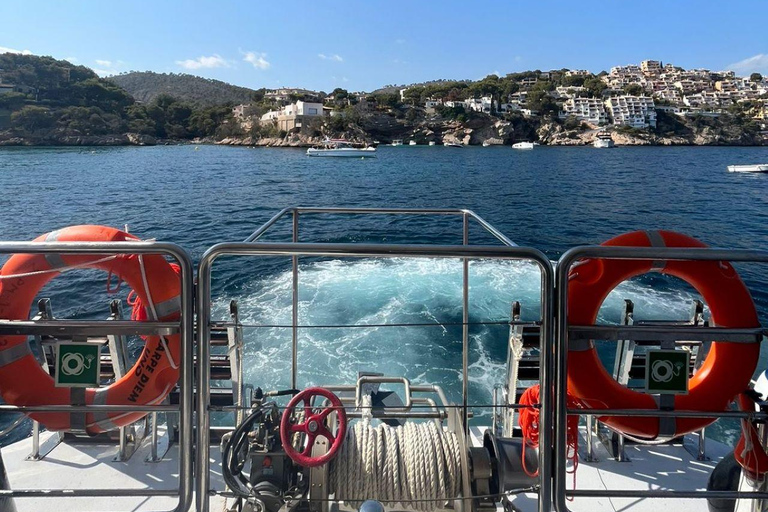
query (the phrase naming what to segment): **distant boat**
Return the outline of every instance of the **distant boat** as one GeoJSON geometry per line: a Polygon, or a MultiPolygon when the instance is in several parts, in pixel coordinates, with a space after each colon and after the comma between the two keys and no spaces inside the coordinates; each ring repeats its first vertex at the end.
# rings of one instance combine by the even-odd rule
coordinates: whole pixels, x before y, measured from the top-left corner
{"type": "Polygon", "coordinates": [[[436,145],[435,141],[429,141],[429,146],[434,146],[436,145]]]}
{"type": "Polygon", "coordinates": [[[459,143],[453,142],[444,142],[443,144],[445,147],[462,148],[463,146],[464,145],[459,143]]]}
{"type": "Polygon", "coordinates": [[[609,132],[601,132],[597,134],[596,138],[593,143],[594,148],[614,148],[614,142],[609,132]]]}
{"type": "Polygon", "coordinates": [[[758,172],[756,173],[764,172],[768,172],[768,164],[753,164],[751,165],[733,165],[727,166],[728,172],[758,172]]]}
{"type": "Polygon", "coordinates": [[[526,150],[530,150],[534,149],[534,143],[532,142],[519,142],[512,145],[513,149],[526,150]]]}
{"type": "Polygon", "coordinates": [[[491,146],[491,144],[487,141],[483,141],[482,146],[485,147],[491,146]]]}
{"type": "Polygon", "coordinates": [[[394,146],[401,146],[403,145],[403,141],[400,139],[396,139],[392,141],[391,145],[394,146]]]}
{"type": "Polygon", "coordinates": [[[355,147],[348,141],[341,139],[326,139],[321,146],[307,149],[307,156],[316,157],[348,157],[367,158],[376,157],[376,148],[372,147],[355,147]]]}
{"type": "Polygon", "coordinates": [[[417,145],[417,144],[415,140],[410,140],[409,143],[410,146],[414,146],[417,145]]]}

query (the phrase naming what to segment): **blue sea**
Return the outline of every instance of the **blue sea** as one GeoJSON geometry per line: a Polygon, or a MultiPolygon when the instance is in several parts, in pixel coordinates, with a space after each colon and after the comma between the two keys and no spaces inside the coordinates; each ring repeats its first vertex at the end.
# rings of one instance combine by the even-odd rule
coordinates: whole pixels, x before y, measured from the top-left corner
{"type": "MultiPolygon", "coordinates": [[[[768,162],[768,148],[648,147],[610,149],[538,147],[533,151],[516,151],[509,148],[380,147],[376,159],[310,159],[303,150],[204,146],[169,146],[138,148],[0,148],[0,240],[28,240],[57,228],[77,224],[127,225],[136,236],[178,243],[196,260],[215,242],[241,241],[281,209],[290,206],[331,206],[472,209],[520,245],[539,248],[554,261],[571,246],[598,243],[624,232],[639,229],[668,229],[688,233],[713,246],[762,249],[768,246],[768,175],[727,173],[726,165],[768,162]]],[[[453,324],[461,321],[461,263],[415,259],[367,260],[327,259],[302,260],[300,275],[300,324],[305,325],[369,325],[352,329],[301,329],[299,344],[299,385],[354,382],[358,371],[378,371],[444,387],[452,399],[460,403],[461,327],[453,324]],[[429,327],[379,327],[391,323],[435,323],[429,327]]],[[[227,320],[229,300],[237,299],[246,339],[246,380],[267,390],[289,386],[290,328],[256,326],[290,324],[290,264],[285,258],[227,258],[214,268],[214,319],[227,320]]],[[[508,326],[492,323],[507,320],[511,301],[522,301],[524,318],[535,319],[539,313],[539,272],[531,264],[481,261],[471,264],[470,301],[471,341],[470,404],[490,404],[492,387],[503,380],[508,326]]],[[[461,243],[461,222],[453,219],[306,216],[301,222],[300,241],[444,244],[461,243]]],[[[635,318],[687,318],[696,292],[680,281],[655,275],[625,283],[609,296],[600,314],[603,321],[618,322],[624,298],[635,301],[635,318]]],[[[40,294],[51,298],[56,317],[103,318],[109,313],[105,274],[94,271],[75,271],[54,280],[40,294]]],[[[768,279],[760,266],[741,265],[737,267],[751,289],[763,323],[768,320],[768,279]]],[[[264,241],[290,241],[290,220],[275,226],[264,241]]],[[[474,225],[470,242],[485,245],[495,242],[474,225]]],[[[733,429],[721,427],[714,436],[731,441],[733,429]]],[[[488,408],[474,410],[482,423],[488,421],[488,408]]],[[[27,435],[27,424],[3,442],[27,435]]],[[[759,367],[768,366],[765,350],[759,367]]]]}

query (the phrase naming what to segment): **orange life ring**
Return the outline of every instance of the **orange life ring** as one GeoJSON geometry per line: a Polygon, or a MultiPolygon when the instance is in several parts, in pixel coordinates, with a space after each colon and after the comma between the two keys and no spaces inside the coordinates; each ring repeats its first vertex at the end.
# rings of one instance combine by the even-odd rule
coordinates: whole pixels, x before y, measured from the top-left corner
{"type": "MultiPolygon", "coordinates": [[[[79,389],[56,387],[53,378],[45,372],[30,350],[26,336],[0,336],[0,392],[6,403],[26,406],[49,405],[153,405],[162,402],[178,380],[181,349],[179,334],[167,336],[148,336],[142,353],[135,365],[123,377],[107,387],[79,389]]],[[[173,321],[180,318],[180,280],[170,263],[157,254],[135,255],[51,254],[14,254],[0,270],[0,319],[27,320],[34,299],[43,286],[60,273],[59,269],[74,267],[97,268],[108,272],[125,281],[138,295],[144,304],[149,304],[145,281],[159,321],[173,321]]],[[[95,434],[129,424],[143,417],[147,413],[100,412],[87,413],[34,413],[28,415],[51,430],[64,431],[75,430],[95,434]]],[[[85,225],[69,227],[40,236],[33,241],[90,242],[118,242],[139,240],[130,234],[110,227],[85,225]]]]}
{"type": "MultiPolygon", "coordinates": [[[[587,259],[573,266],[569,274],[568,297],[568,323],[572,325],[594,325],[603,300],[618,284],[632,277],[654,271],[678,277],[693,286],[701,295],[710,308],[713,323],[719,327],[734,328],[759,328],[758,316],[749,291],[730,263],[722,261],[670,261],[587,259]]],[[[688,394],[674,396],[674,409],[713,412],[724,411],[735,396],[747,388],[758,361],[760,347],[758,343],[713,342],[705,361],[690,380],[688,394]]],[[[591,408],[654,409],[658,407],[654,396],[628,389],[614,380],[601,363],[593,342],[579,343],[571,341],[568,350],[568,389],[591,408]]],[[[671,428],[667,424],[661,433],[659,417],[607,417],[599,419],[616,430],[626,434],[651,439],[659,437],[675,437],[698,430],[712,423],[714,418],[676,418],[671,428]]],[[[602,246],[705,248],[705,244],[686,235],[668,231],[636,231],[613,238],[602,246]]]]}

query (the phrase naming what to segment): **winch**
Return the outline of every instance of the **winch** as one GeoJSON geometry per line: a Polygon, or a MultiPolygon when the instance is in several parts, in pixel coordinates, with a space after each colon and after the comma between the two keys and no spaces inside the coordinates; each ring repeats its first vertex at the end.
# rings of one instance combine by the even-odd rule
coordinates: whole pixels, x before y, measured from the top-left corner
{"type": "Polygon", "coordinates": [[[222,466],[225,483],[238,498],[231,510],[250,512],[272,512],[294,510],[325,512],[332,509],[359,509],[363,503],[372,501],[385,510],[412,510],[424,512],[446,509],[466,510],[493,509],[510,494],[517,492],[535,492],[538,485],[538,457],[536,450],[524,450],[522,439],[497,437],[490,430],[485,432],[481,446],[470,447],[458,408],[448,404],[439,386],[413,386],[407,379],[362,374],[355,385],[265,392],[258,388],[254,391],[251,412],[232,433],[222,439],[222,466]],[[400,383],[405,387],[405,401],[397,393],[380,389],[381,383],[400,383]],[[281,408],[271,399],[283,395],[294,395],[287,406],[281,408]],[[436,393],[442,403],[414,394],[436,393]]]}

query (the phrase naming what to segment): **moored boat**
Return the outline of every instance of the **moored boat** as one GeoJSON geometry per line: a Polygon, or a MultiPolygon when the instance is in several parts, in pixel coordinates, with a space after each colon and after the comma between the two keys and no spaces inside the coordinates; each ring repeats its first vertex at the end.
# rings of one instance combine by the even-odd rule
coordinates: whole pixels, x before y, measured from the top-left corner
{"type": "Polygon", "coordinates": [[[391,144],[391,146],[402,146],[403,144],[403,140],[401,139],[394,139],[391,144]]]}
{"type": "Polygon", "coordinates": [[[376,148],[371,146],[355,147],[351,142],[341,139],[326,139],[321,146],[307,149],[307,155],[313,157],[346,157],[369,158],[376,156],[376,148]]]}
{"type": "Polygon", "coordinates": [[[456,142],[446,141],[443,143],[444,147],[458,148],[462,148],[464,147],[463,144],[456,142]]]}
{"type": "Polygon", "coordinates": [[[768,164],[752,164],[748,165],[733,165],[727,166],[728,172],[746,172],[757,173],[768,172],[768,164]]]}
{"type": "Polygon", "coordinates": [[[599,132],[593,142],[593,147],[598,148],[614,148],[614,142],[610,133],[606,132],[599,132]]]}
{"type": "Polygon", "coordinates": [[[512,145],[512,148],[520,150],[530,150],[534,149],[535,143],[526,141],[521,141],[523,142],[518,142],[512,145]]]}
{"type": "Polygon", "coordinates": [[[417,144],[418,143],[414,140],[410,140],[409,142],[409,146],[416,146],[417,144]]]}

